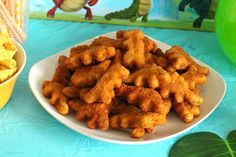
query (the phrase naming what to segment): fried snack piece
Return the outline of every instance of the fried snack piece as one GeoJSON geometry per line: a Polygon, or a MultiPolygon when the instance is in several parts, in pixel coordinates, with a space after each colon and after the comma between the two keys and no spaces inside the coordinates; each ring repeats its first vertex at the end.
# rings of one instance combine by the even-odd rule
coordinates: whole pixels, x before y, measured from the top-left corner
{"type": "Polygon", "coordinates": [[[138,30],[129,30],[127,31],[118,31],[116,35],[117,35],[117,39],[123,40],[122,41],[122,45],[126,52],[123,57],[123,62],[124,66],[131,68],[135,67],[138,69],[140,69],[145,66],[145,59],[144,52],[145,54],[144,48],[144,44],[143,39],[144,41],[144,35],[142,31],[138,30]]]}
{"type": "Polygon", "coordinates": [[[73,99],[76,98],[82,99],[83,97],[91,88],[80,88],[74,87],[68,86],[70,87],[65,87],[62,89],[62,93],[69,98],[73,99]]]}
{"type": "Polygon", "coordinates": [[[138,87],[134,86],[128,86],[124,84],[122,84],[120,88],[115,89],[116,96],[122,98],[122,99],[127,101],[129,104],[134,105],[140,108],[142,111],[147,112],[152,112],[163,113],[164,109],[165,108],[161,97],[159,93],[153,89],[149,88],[138,87]]]}
{"type": "Polygon", "coordinates": [[[150,64],[152,65],[147,65],[143,68],[129,75],[129,77],[126,83],[134,83],[136,86],[143,87],[146,85],[149,87],[154,88],[158,88],[156,87],[162,86],[171,82],[171,78],[169,74],[159,66],[158,66],[155,64],[150,64]]]}
{"type": "Polygon", "coordinates": [[[131,105],[130,105],[126,103],[122,102],[118,102],[118,104],[114,107],[113,111],[112,109],[110,115],[115,115],[123,113],[137,113],[142,111],[135,106],[131,105]]]}
{"type": "Polygon", "coordinates": [[[122,66],[123,58],[123,54],[121,50],[117,49],[116,52],[116,54],[113,59],[113,64],[121,64],[122,66]]]}
{"type": "Polygon", "coordinates": [[[58,61],[59,63],[59,65],[57,67],[52,79],[53,82],[55,82],[65,85],[63,86],[67,86],[70,78],[71,76],[71,74],[69,70],[65,67],[64,63],[67,58],[68,57],[61,55],[63,56],[60,56],[58,61]]]}
{"type": "Polygon", "coordinates": [[[80,120],[78,121],[87,120],[87,124],[88,128],[93,129],[97,128],[98,127],[102,130],[108,130],[109,126],[109,119],[108,114],[109,116],[109,111],[107,105],[103,103],[96,103],[88,104],[80,100],[77,100],[75,99],[68,102],[70,108],[77,112],[76,115],[76,119],[80,120]]]}
{"type": "Polygon", "coordinates": [[[170,48],[172,49],[167,50],[166,54],[165,54],[168,61],[167,71],[173,73],[177,71],[177,70],[181,70],[186,69],[189,65],[190,67],[191,62],[189,62],[189,61],[182,52],[181,50],[174,47],[170,48]]]}
{"type": "Polygon", "coordinates": [[[63,63],[69,58],[63,55],[62,54],[59,58],[58,63],[61,65],[65,64],[63,63]]]}
{"type": "MultiPolygon", "coordinates": [[[[138,114],[142,113],[140,114],[146,113],[142,111],[136,107],[122,102],[122,103],[119,102],[112,110],[110,114],[111,116],[118,115],[126,113],[129,114],[129,113],[134,114],[138,114]]],[[[134,137],[139,137],[143,136],[145,132],[147,133],[151,133],[153,131],[153,127],[151,128],[147,128],[143,129],[139,128],[135,129],[132,133],[136,136],[134,137]]],[[[171,104],[170,99],[167,101],[165,101],[166,109],[166,113],[169,112],[170,108],[171,108],[171,104]]],[[[166,120],[164,120],[163,123],[164,124],[166,120]]],[[[165,115],[167,114],[163,114],[163,116],[165,115]]]]}
{"type": "Polygon", "coordinates": [[[113,47],[98,46],[94,46],[80,53],[77,53],[68,58],[64,63],[67,68],[69,69],[73,69],[78,67],[82,65],[82,64],[87,65],[89,65],[98,62],[102,62],[107,59],[114,57],[116,52],[115,53],[115,48],[113,47]]]}
{"type": "Polygon", "coordinates": [[[193,121],[194,117],[196,117],[200,115],[200,111],[199,106],[194,106],[186,102],[181,102],[183,103],[173,103],[173,106],[176,112],[181,118],[185,123],[189,123],[193,121]]]}
{"type": "Polygon", "coordinates": [[[57,67],[52,79],[53,82],[55,82],[65,85],[63,86],[67,86],[70,78],[71,76],[70,72],[64,65],[60,64],[59,63],[58,67],[57,67]]]}
{"type": "Polygon", "coordinates": [[[168,61],[165,57],[161,56],[157,57],[156,56],[155,61],[156,65],[160,66],[164,69],[166,69],[168,62],[168,61]]]}
{"type": "Polygon", "coordinates": [[[146,52],[145,55],[145,63],[146,65],[150,65],[156,62],[156,56],[154,55],[150,52],[146,52]]]}
{"type": "Polygon", "coordinates": [[[121,43],[120,40],[113,39],[108,37],[103,36],[101,36],[97,38],[92,42],[93,43],[89,46],[99,46],[114,47],[116,49],[120,48],[121,47],[121,43]]]}
{"type": "Polygon", "coordinates": [[[10,69],[6,69],[8,68],[4,69],[4,67],[0,67],[0,83],[1,83],[7,80],[13,76],[17,71],[17,67],[10,69]]]}
{"type": "Polygon", "coordinates": [[[63,85],[56,82],[48,81],[44,81],[44,83],[42,85],[43,91],[43,95],[46,97],[50,98],[49,103],[54,106],[55,106],[58,112],[63,115],[67,115],[69,112],[69,108],[67,103],[68,99],[65,95],[64,96],[61,90],[65,87],[63,85]]]}
{"type": "Polygon", "coordinates": [[[160,66],[164,69],[167,67],[168,61],[165,55],[159,47],[155,52],[156,53],[152,53],[155,55],[154,61],[155,59],[155,63],[159,66],[160,66]]]}
{"type": "Polygon", "coordinates": [[[113,128],[117,129],[118,128],[127,128],[132,129],[131,134],[131,136],[135,138],[139,138],[143,136],[145,133],[145,129],[146,131],[146,132],[150,132],[154,127],[158,125],[162,125],[166,123],[166,116],[161,114],[149,112],[145,113],[146,112],[130,112],[128,113],[123,113],[115,115],[110,118],[110,127],[113,128]]]}
{"type": "Polygon", "coordinates": [[[5,33],[0,32],[0,61],[4,60],[8,60],[12,59],[17,51],[17,49],[15,45],[9,36],[5,33]]]}
{"type": "Polygon", "coordinates": [[[96,62],[101,62],[112,57],[114,57],[116,52],[115,53],[115,48],[113,47],[99,46],[95,46],[81,53],[80,57],[81,61],[84,65],[88,65],[96,62]]]}
{"type": "Polygon", "coordinates": [[[195,65],[191,65],[184,74],[180,75],[183,77],[184,77],[188,84],[190,89],[194,89],[198,86],[196,85],[201,85],[205,84],[207,80],[205,75],[198,72],[197,67],[195,65]]]}
{"type": "Polygon", "coordinates": [[[99,80],[101,76],[105,73],[111,64],[111,62],[110,60],[106,60],[101,63],[97,65],[91,66],[86,66],[78,67],[75,72],[72,76],[70,80],[70,83],[71,85],[79,88],[84,87],[92,86],[96,84],[97,80],[99,80]]]}
{"type": "MultiPolygon", "coordinates": [[[[171,99],[165,99],[163,102],[163,103],[165,107],[164,112],[161,114],[159,114],[150,112],[144,112],[138,109],[137,107],[125,104],[122,104],[115,106],[116,107],[112,110],[111,115],[117,115],[121,117],[122,118],[120,122],[120,125],[126,126],[127,120],[126,118],[130,116],[132,117],[132,116],[137,118],[138,119],[143,117],[145,120],[145,117],[149,117],[147,115],[153,114],[151,115],[155,116],[154,114],[158,117],[154,117],[157,118],[159,121],[154,125],[153,123],[153,127],[139,128],[134,128],[131,133],[131,136],[135,138],[139,138],[144,135],[145,131],[147,133],[151,133],[154,129],[155,126],[159,124],[160,125],[162,125],[166,123],[166,116],[169,112],[172,106],[171,101],[171,99]],[[127,116],[128,114],[129,116],[127,116]],[[121,116],[122,115],[124,116],[121,116]]],[[[114,121],[112,122],[116,124],[111,124],[110,122],[110,125],[114,125],[117,126],[116,122],[118,121],[114,121]]],[[[139,124],[135,123],[138,125],[141,125],[139,124]]],[[[135,118],[134,121],[136,121],[135,118]]],[[[148,119],[147,122],[149,121],[148,119]]]]}
{"type": "Polygon", "coordinates": [[[178,70],[185,69],[189,66],[192,65],[196,66],[198,73],[205,75],[207,75],[209,73],[209,69],[205,67],[203,67],[198,64],[185,52],[184,51],[180,46],[173,46],[172,48],[167,51],[166,55],[168,59],[171,63],[170,67],[168,69],[170,68],[170,71],[173,72],[174,70],[178,70]]]}
{"type": "Polygon", "coordinates": [[[110,67],[98,81],[96,85],[87,93],[84,96],[84,101],[88,103],[101,102],[107,104],[111,103],[111,100],[115,97],[114,88],[118,88],[121,86],[122,82],[123,81],[124,81],[128,78],[129,74],[129,70],[126,69],[126,68],[119,64],[115,64],[110,67]]]}
{"type": "Polygon", "coordinates": [[[7,60],[1,60],[0,63],[1,66],[4,66],[10,69],[15,68],[17,65],[15,60],[14,59],[11,59],[7,60]]]}
{"type": "Polygon", "coordinates": [[[185,101],[193,105],[198,106],[203,102],[203,98],[194,92],[190,90],[190,89],[186,80],[176,72],[171,75],[171,83],[167,84],[162,86],[160,90],[160,93],[163,98],[169,98],[170,94],[172,94],[174,95],[174,99],[176,103],[181,103],[185,101]]]}
{"type": "MultiPolygon", "coordinates": [[[[82,64],[80,58],[80,53],[76,53],[72,55],[68,58],[66,59],[63,58],[63,64],[67,69],[71,70],[75,70],[75,68],[80,67],[82,64]]],[[[60,59],[59,60],[60,62],[60,59]]]]}
{"type": "Polygon", "coordinates": [[[162,113],[163,115],[167,115],[170,111],[172,107],[172,103],[170,98],[166,98],[168,99],[163,99],[163,103],[164,109],[162,113]]]}
{"type": "Polygon", "coordinates": [[[152,53],[156,51],[157,49],[157,44],[152,40],[145,36],[143,40],[144,43],[144,47],[145,53],[150,52],[152,53]]]}
{"type": "Polygon", "coordinates": [[[87,50],[88,48],[89,50],[89,46],[87,45],[81,45],[71,48],[70,53],[70,57],[76,54],[78,54],[87,50]]]}
{"type": "MultiPolygon", "coordinates": [[[[127,104],[123,102],[117,102],[117,105],[115,105],[114,110],[113,108],[110,114],[113,115],[124,113],[137,112],[135,113],[139,112],[143,112],[135,106],[127,104]]],[[[163,104],[165,108],[162,113],[163,115],[167,115],[169,113],[172,106],[171,99],[164,99],[163,102],[163,104]]]]}
{"type": "Polygon", "coordinates": [[[4,70],[9,69],[7,67],[0,65],[0,70],[4,70]]]}

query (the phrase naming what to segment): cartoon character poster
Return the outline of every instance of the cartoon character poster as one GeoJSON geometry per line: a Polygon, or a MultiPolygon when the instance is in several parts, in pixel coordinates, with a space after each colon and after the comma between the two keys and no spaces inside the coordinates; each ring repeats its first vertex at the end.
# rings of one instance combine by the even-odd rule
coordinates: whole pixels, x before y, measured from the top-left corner
{"type": "Polygon", "coordinates": [[[157,27],[166,28],[189,29],[209,31],[214,31],[214,15],[216,10],[217,4],[217,0],[121,0],[117,1],[105,0],[36,0],[31,2],[31,18],[41,18],[53,20],[60,20],[77,21],[84,22],[105,23],[114,24],[129,25],[142,26],[157,27]]]}

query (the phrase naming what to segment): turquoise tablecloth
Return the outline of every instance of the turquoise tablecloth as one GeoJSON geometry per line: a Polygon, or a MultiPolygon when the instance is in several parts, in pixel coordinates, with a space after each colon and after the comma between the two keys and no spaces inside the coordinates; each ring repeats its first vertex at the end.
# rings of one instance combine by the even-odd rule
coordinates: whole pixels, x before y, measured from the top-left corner
{"type": "MultiPolygon", "coordinates": [[[[140,156],[159,157],[163,157],[167,156],[170,147],[177,139],[183,135],[165,141],[147,145],[122,145],[112,144],[91,139],[78,133],[73,131],[61,124],[46,112],[40,105],[31,93],[28,83],[27,77],[31,66],[40,60],[73,45],[97,35],[112,31],[123,29],[132,29],[137,27],[128,27],[111,25],[105,25],[81,23],[59,22],[53,21],[31,20],[29,24],[29,38],[24,45],[28,58],[26,66],[23,72],[17,81],[13,95],[8,104],[0,112],[0,157],[35,157],[47,156],[51,157],[70,156],[91,157],[100,156],[119,157],[123,156],[134,157],[140,156]]],[[[152,37],[163,41],[171,45],[176,44],[183,46],[191,55],[205,62],[222,74],[227,84],[227,92],[223,101],[210,117],[196,127],[186,133],[202,131],[211,131],[217,133],[224,138],[230,130],[236,129],[236,125],[235,120],[236,116],[236,70],[224,55],[222,50],[219,45],[215,33],[188,31],[150,28],[139,28],[152,37]]]]}

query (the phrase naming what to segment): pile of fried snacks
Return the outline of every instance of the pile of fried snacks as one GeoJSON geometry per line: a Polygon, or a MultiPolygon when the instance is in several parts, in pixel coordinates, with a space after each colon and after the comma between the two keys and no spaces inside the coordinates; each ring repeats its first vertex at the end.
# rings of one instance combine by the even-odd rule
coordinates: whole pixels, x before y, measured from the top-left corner
{"type": "Polygon", "coordinates": [[[43,90],[43,95],[49,99],[50,104],[54,106],[60,114],[66,115],[70,112],[74,112],[77,120],[86,122],[87,126],[92,129],[99,128],[102,130],[108,130],[109,128],[118,129],[127,129],[131,131],[131,136],[135,138],[140,138],[146,133],[150,133],[159,125],[164,125],[167,121],[167,116],[171,109],[178,114],[181,119],[186,123],[192,122],[194,118],[200,115],[200,106],[203,101],[198,87],[206,83],[206,77],[209,72],[207,68],[203,67],[198,64],[179,46],[174,46],[164,53],[162,51],[155,42],[145,36],[143,32],[139,30],[129,30],[125,31],[118,31],[115,39],[102,36],[97,38],[89,45],[80,45],[71,49],[68,57],[60,55],[59,64],[51,81],[44,81],[42,86],[43,90]]]}

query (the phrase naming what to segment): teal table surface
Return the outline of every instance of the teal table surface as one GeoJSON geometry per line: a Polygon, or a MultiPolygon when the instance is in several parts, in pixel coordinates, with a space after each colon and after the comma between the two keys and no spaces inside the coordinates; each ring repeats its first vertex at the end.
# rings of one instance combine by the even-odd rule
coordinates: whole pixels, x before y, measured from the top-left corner
{"type": "Polygon", "coordinates": [[[131,157],[143,156],[154,157],[163,157],[167,156],[170,148],[175,141],[186,134],[202,131],[209,131],[214,132],[224,138],[229,131],[236,129],[236,125],[235,121],[236,115],[236,69],[225,56],[217,40],[215,33],[164,29],[137,27],[80,23],[52,21],[36,20],[29,20],[28,39],[23,45],[27,53],[27,63],[25,68],[18,80],[15,87],[13,95],[8,103],[0,112],[0,157],[42,157],[46,156],[53,157],[68,157],[74,156],[87,157],[95,157],[99,156],[118,157],[126,156],[131,157]],[[208,64],[220,73],[224,78],[227,84],[227,91],[225,97],[218,107],[207,119],[191,130],[177,137],[164,141],[146,145],[124,145],[114,144],[98,141],[85,136],[71,130],[57,121],[42,108],[32,94],[28,84],[28,74],[31,67],[37,62],[53,54],[80,42],[101,34],[122,29],[133,29],[135,28],[140,29],[153,38],[158,39],[171,45],[180,45],[193,56],[208,64]]]}

